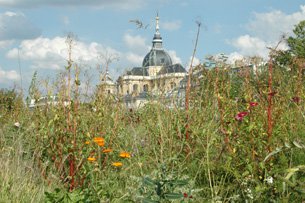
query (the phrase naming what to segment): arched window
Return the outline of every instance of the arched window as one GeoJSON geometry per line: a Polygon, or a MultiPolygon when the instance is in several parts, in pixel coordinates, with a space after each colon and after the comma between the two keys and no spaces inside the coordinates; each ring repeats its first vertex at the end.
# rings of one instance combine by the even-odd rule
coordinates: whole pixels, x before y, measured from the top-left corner
{"type": "Polygon", "coordinates": [[[146,92],[148,92],[148,84],[145,84],[143,87],[143,91],[146,92]]]}
{"type": "Polygon", "coordinates": [[[176,83],[175,82],[171,82],[170,85],[171,89],[174,89],[176,87],[176,83]]]}
{"type": "Polygon", "coordinates": [[[138,91],[138,84],[134,84],[133,87],[133,91],[136,92],[138,91]]]}

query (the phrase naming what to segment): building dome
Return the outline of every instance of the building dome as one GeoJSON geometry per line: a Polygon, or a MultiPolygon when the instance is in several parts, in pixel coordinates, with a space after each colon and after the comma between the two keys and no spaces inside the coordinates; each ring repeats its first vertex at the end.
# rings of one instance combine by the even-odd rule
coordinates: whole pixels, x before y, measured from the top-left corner
{"type": "Polygon", "coordinates": [[[153,48],[144,58],[142,65],[143,67],[154,66],[168,66],[172,65],[172,61],[171,58],[167,52],[162,49],[155,49],[153,48]]]}
{"type": "Polygon", "coordinates": [[[172,65],[172,61],[171,58],[167,52],[163,49],[162,44],[162,38],[159,31],[159,17],[157,14],[156,21],[156,31],[153,38],[152,44],[152,48],[149,53],[145,56],[142,65],[143,67],[154,66],[168,66],[172,65]]]}

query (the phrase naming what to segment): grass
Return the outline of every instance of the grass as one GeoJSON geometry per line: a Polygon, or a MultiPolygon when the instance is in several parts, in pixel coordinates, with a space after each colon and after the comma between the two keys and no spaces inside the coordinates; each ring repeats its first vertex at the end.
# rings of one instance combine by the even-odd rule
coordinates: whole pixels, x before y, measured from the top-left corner
{"type": "Polygon", "coordinates": [[[0,189],[0,202],[44,202],[44,192],[48,186],[44,184],[44,181],[40,175],[39,171],[35,165],[32,157],[28,156],[29,151],[28,147],[26,143],[26,134],[19,131],[11,122],[1,127],[0,136],[1,142],[0,151],[1,149],[0,161],[1,162],[0,169],[0,180],[1,184],[0,189]]]}

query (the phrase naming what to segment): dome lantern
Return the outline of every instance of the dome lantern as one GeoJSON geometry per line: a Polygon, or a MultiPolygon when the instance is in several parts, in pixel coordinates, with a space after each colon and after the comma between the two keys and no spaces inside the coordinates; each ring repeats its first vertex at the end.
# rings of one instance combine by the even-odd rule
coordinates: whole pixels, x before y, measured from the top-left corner
{"type": "Polygon", "coordinates": [[[149,53],[145,56],[142,65],[143,67],[156,66],[167,66],[172,65],[172,61],[171,58],[167,52],[163,49],[162,44],[162,39],[161,35],[159,31],[159,16],[157,12],[156,21],[156,25],[155,32],[152,43],[152,48],[149,53]]]}

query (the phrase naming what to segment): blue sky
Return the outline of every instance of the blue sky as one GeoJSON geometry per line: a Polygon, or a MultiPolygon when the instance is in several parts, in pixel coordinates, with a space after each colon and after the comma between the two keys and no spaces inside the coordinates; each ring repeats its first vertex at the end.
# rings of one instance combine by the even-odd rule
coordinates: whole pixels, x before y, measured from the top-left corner
{"type": "MultiPolygon", "coordinates": [[[[120,58],[110,64],[110,73],[114,79],[127,70],[135,66],[141,66],[142,60],[150,48],[155,26],[155,16],[159,11],[160,21],[160,30],[164,47],[172,57],[173,61],[188,66],[193,49],[197,30],[196,21],[201,21],[202,25],[196,57],[196,63],[200,62],[208,55],[223,53],[227,54],[232,61],[243,56],[251,56],[258,55],[266,58],[268,54],[266,47],[275,45],[282,34],[290,35],[294,25],[305,18],[305,4],[303,0],[212,0],[111,0],[0,0],[0,88],[20,87],[20,80],[22,75],[23,88],[26,92],[33,74],[37,70],[39,78],[51,78],[59,72],[64,70],[67,57],[67,47],[64,40],[70,31],[75,35],[77,40],[73,48],[72,55],[73,60],[85,71],[91,75],[92,81],[98,81],[98,71],[102,71],[105,66],[104,56],[114,56],[120,58]],[[145,25],[150,25],[145,29],[137,29],[137,25],[128,21],[135,19],[141,20],[145,25]]],[[[285,43],[280,48],[286,48],[285,43]]]]}

